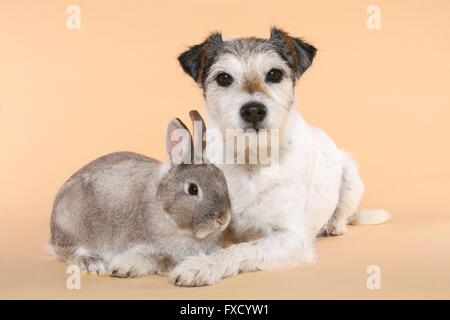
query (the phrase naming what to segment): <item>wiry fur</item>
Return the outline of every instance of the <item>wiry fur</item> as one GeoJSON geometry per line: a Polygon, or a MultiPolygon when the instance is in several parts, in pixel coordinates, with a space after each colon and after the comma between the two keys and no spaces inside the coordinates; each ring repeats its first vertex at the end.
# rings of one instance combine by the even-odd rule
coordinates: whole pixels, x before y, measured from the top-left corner
{"type": "Polygon", "coordinates": [[[384,222],[390,216],[376,212],[366,213],[363,221],[354,216],[364,188],[355,163],[348,154],[337,148],[333,141],[322,130],[309,126],[298,113],[294,100],[294,87],[296,80],[311,66],[316,50],[313,46],[278,29],[272,28],[270,39],[244,38],[223,41],[220,35],[214,34],[214,42],[207,41],[180,55],[180,64],[203,88],[209,127],[224,131],[230,128],[246,128],[246,124],[240,117],[239,110],[246,103],[251,101],[265,104],[268,114],[261,124],[264,129],[280,129],[280,162],[278,171],[270,175],[263,174],[261,167],[242,164],[220,165],[226,177],[230,194],[232,209],[231,231],[240,242],[206,255],[188,257],[172,270],[171,277],[175,284],[187,286],[209,285],[240,272],[283,267],[314,260],[314,241],[318,234],[339,235],[345,233],[347,222],[384,222]],[[265,76],[273,67],[281,70],[285,75],[281,83],[266,83],[265,76]],[[228,87],[220,87],[214,79],[221,71],[230,74],[235,81],[228,87]],[[249,87],[249,82],[258,84],[249,87]],[[368,219],[375,214],[378,218],[368,219]],[[197,61],[203,61],[202,68],[197,61]]]}
{"type": "MultiPolygon", "coordinates": [[[[119,152],[104,156],[86,165],[72,176],[60,189],[55,200],[51,220],[51,241],[55,254],[62,259],[80,266],[83,271],[125,277],[135,277],[152,273],[167,274],[182,257],[211,251],[217,247],[221,233],[226,227],[230,219],[230,203],[225,178],[221,170],[211,164],[175,164],[170,161],[164,164],[145,156],[129,152],[119,152]],[[199,191],[197,196],[186,193],[185,188],[189,183],[196,183],[199,191]]],[[[172,131],[185,127],[180,120],[174,119],[169,123],[167,135],[167,151],[170,155],[175,144],[170,143],[172,131]]]]}

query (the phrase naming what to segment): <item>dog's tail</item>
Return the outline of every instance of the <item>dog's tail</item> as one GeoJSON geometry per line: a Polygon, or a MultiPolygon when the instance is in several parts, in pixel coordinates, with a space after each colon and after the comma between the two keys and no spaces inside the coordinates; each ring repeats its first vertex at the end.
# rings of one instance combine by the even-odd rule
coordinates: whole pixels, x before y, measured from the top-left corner
{"type": "Polygon", "coordinates": [[[390,219],[391,215],[385,210],[381,209],[375,209],[371,210],[367,209],[358,209],[349,219],[348,223],[354,225],[374,225],[381,224],[386,222],[390,219]]]}

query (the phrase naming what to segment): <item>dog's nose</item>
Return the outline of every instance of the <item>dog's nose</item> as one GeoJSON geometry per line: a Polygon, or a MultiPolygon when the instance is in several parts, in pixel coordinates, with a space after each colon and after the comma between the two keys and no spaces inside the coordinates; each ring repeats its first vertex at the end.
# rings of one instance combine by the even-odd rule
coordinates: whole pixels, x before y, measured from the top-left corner
{"type": "Polygon", "coordinates": [[[266,117],[267,113],[267,109],[263,104],[256,102],[249,102],[242,106],[240,110],[240,114],[243,119],[247,122],[252,123],[256,123],[260,122],[266,117]]]}

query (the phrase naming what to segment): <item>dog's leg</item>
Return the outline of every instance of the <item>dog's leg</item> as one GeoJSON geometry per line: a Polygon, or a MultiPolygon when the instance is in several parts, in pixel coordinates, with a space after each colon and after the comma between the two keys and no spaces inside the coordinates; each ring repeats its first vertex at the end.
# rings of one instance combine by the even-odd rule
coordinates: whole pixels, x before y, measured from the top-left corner
{"type": "Polygon", "coordinates": [[[266,237],[253,241],[236,244],[220,250],[216,251],[209,255],[204,255],[190,257],[178,264],[170,274],[171,280],[174,284],[182,286],[198,286],[211,285],[218,282],[223,278],[235,275],[240,272],[244,272],[287,267],[300,262],[308,262],[314,259],[313,247],[312,242],[306,241],[305,238],[291,231],[275,231],[266,237]]]}
{"type": "Polygon", "coordinates": [[[360,177],[357,167],[357,165],[350,155],[345,154],[342,178],[340,190],[339,202],[333,215],[325,227],[321,231],[320,235],[329,236],[333,236],[345,234],[347,231],[347,224],[349,223],[349,219],[356,211],[362,197],[364,190],[364,185],[360,177]]]}
{"type": "Polygon", "coordinates": [[[260,211],[267,210],[270,206],[277,218],[276,224],[270,226],[273,231],[261,238],[251,241],[234,244],[222,249],[215,251],[208,255],[203,254],[189,257],[177,264],[170,274],[171,282],[181,286],[198,286],[211,285],[218,282],[223,278],[228,277],[244,272],[288,267],[303,262],[309,262],[314,260],[314,249],[315,234],[306,228],[308,215],[303,211],[305,207],[306,190],[302,190],[303,186],[299,186],[293,190],[287,187],[282,187],[271,189],[271,199],[259,203],[260,211]],[[276,199],[283,199],[277,203],[276,199]]]}

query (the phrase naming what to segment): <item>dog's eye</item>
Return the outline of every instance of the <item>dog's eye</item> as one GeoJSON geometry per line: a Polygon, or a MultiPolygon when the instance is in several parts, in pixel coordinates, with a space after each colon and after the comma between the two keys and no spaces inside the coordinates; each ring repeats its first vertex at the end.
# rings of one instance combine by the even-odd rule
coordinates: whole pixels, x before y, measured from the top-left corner
{"type": "Polygon", "coordinates": [[[233,80],[232,76],[228,74],[223,72],[224,73],[220,73],[216,78],[217,84],[222,87],[227,87],[231,85],[233,81],[233,80]]]}
{"type": "Polygon", "coordinates": [[[187,189],[188,193],[191,195],[198,195],[198,186],[196,184],[192,183],[190,183],[187,189]]]}
{"type": "Polygon", "coordinates": [[[271,69],[266,75],[266,80],[267,82],[276,83],[280,83],[283,78],[283,73],[281,70],[277,69],[271,69]]]}

